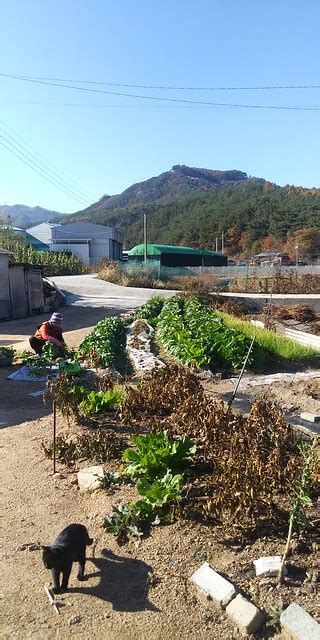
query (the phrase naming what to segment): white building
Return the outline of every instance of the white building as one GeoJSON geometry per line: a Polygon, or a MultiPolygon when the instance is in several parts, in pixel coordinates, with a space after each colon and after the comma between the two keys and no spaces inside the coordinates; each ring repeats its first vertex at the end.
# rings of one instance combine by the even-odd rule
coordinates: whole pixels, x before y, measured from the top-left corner
{"type": "Polygon", "coordinates": [[[61,225],[58,223],[52,223],[48,221],[31,227],[26,230],[29,234],[36,238],[46,245],[50,244],[52,237],[52,229],[57,226],[61,225]]]}
{"type": "Polygon", "coordinates": [[[94,265],[104,258],[112,260],[119,260],[122,256],[123,237],[115,228],[102,225],[98,225],[87,222],[79,222],[63,224],[58,224],[47,222],[31,227],[26,231],[49,246],[51,251],[70,251],[82,259],[85,264],[94,265]]]}

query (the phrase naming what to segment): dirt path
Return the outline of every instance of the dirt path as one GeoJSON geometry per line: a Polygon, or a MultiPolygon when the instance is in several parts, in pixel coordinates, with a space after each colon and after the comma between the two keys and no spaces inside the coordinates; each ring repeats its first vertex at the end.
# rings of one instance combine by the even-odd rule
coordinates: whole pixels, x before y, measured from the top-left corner
{"type": "MultiPolygon", "coordinates": [[[[233,638],[232,627],[209,603],[196,600],[192,588],[185,586],[185,578],[200,562],[191,555],[201,540],[196,529],[186,530],[184,539],[179,536],[179,525],[174,525],[169,533],[165,528],[155,530],[155,534],[138,548],[128,544],[124,549],[117,546],[113,537],[103,532],[101,524],[104,515],[111,511],[111,504],[115,502],[115,497],[100,491],[91,496],[80,494],[74,482],[74,474],[63,471],[63,478],[55,479],[51,472],[51,462],[44,458],[40,447],[41,439],[47,437],[51,422],[46,416],[38,420],[0,431],[2,456],[1,475],[2,498],[5,516],[5,525],[2,530],[1,593],[2,606],[0,638],[34,639],[79,638],[115,639],[211,638],[214,629],[219,630],[220,637],[227,639],[233,638]],[[50,543],[57,533],[70,522],[82,522],[97,541],[94,559],[87,561],[88,580],[83,584],[77,583],[74,568],[70,581],[71,591],[60,597],[62,605],[59,617],[51,610],[42,586],[50,581],[50,573],[42,566],[40,551],[19,550],[26,543],[50,543]],[[152,571],[156,571],[157,577],[152,587],[152,571]],[[79,622],[71,624],[76,616],[79,622]]],[[[124,497],[120,489],[116,495],[116,503],[124,497]]]]}

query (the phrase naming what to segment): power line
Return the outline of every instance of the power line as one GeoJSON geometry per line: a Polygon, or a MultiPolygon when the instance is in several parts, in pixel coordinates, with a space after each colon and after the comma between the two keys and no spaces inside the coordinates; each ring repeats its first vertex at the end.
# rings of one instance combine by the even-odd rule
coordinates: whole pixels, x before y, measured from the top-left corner
{"type": "Polygon", "coordinates": [[[40,162],[21,145],[11,136],[4,131],[0,129],[0,136],[4,139],[6,143],[13,147],[13,148],[41,171],[48,176],[58,184],[61,187],[78,200],[81,204],[87,204],[87,201],[81,196],[64,184],[49,171],[47,170],[48,168],[40,162]],[[21,151],[9,140],[11,139],[17,145],[23,150],[21,151]]]}
{"type": "Polygon", "coordinates": [[[7,129],[12,133],[14,137],[10,136],[7,132],[3,131],[9,137],[25,151],[29,155],[33,158],[40,164],[44,166],[47,170],[55,176],[67,187],[74,191],[76,195],[80,196],[80,199],[89,200],[93,201],[95,197],[88,193],[77,185],[78,184],[71,179],[65,179],[64,174],[60,172],[53,170],[58,168],[54,164],[47,160],[39,153],[25,140],[16,132],[8,125],[3,121],[0,120],[0,128],[1,125],[7,129]],[[19,144],[18,140],[20,140],[24,144],[19,144]],[[52,170],[49,165],[54,168],[52,170]],[[28,150],[31,149],[31,152],[28,150]],[[40,158],[40,161],[37,159],[40,158]]]}
{"type": "MultiPolygon", "coordinates": [[[[9,144],[13,144],[9,142],[11,140],[19,147],[22,149],[22,153],[19,148],[18,151],[31,162],[32,162],[42,171],[54,180],[56,180],[59,185],[63,187],[73,195],[80,202],[87,204],[87,200],[78,192],[68,186],[66,182],[58,177],[56,179],[56,174],[49,169],[45,164],[40,161],[13,137],[2,129],[0,129],[0,136],[9,144]],[[26,156],[23,152],[26,152],[26,156]]],[[[17,148],[13,145],[12,145],[15,149],[17,148]]]]}
{"type": "Polygon", "coordinates": [[[82,207],[84,203],[78,197],[73,194],[68,190],[46,175],[43,174],[46,173],[24,154],[7,140],[8,139],[3,138],[7,144],[4,144],[4,142],[0,142],[3,147],[29,167],[36,173],[43,178],[49,182],[54,186],[62,191],[67,195],[77,201],[82,207]]]}
{"type": "Polygon", "coordinates": [[[253,91],[260,90],[264,91],[271,90],[289,90],[316,89],[320,89],[320,85],[315,84],[309,85],[273,85],[239,86],[202,86],[204,87],[186,86],[158,85],[135,84],[123,83],[115,83],[103,81],[82,80],[46,77],[14,75],[0,73],[0,76],[11,78],[40,81],[69,82],[83,84],[89,84],[109,86],[119,87],[168,90],[203,91],[253,91]]]}
{"type": "Polygon", "coordinates": [[[187,105],[151,105],[115,104],[75,103],[42,102],[30,101],[0,101],[0,104],[32,105],[35,106],[49,106],[103,108],[118,109],[181,109],[210,109],[214,108],[247,109],[270,109],[289,110],[312,111],[316,111],[320,110],[320,105],[308,106],[279,106],[257,105],[244,104],[222,103],[195,104],[187,105]]]}
{"type": "Polygon", "coordinates": [[[183,99],[154,96],[150,96],[108,91],[85,87],[77,87],[72,85],[62,84],[28,78],[21,76],[16,76],[0,73],[0,76],[24,81],[32,83],[76,90],[86,92],[120,96],[165,102],[169,102],[189,104],[204,105],[223,107],[254,109],[290,110],[307,111],[316,111],[320,110],[320,106],[297,106],[263,105],[237,104],[223,103],[219,103],[207,101],[200,101],[183,99]]]}

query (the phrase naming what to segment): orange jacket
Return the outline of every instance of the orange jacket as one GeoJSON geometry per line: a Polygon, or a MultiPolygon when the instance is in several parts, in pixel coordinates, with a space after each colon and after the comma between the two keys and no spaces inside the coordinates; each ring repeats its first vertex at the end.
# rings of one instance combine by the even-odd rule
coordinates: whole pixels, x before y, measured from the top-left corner
{"type": "Polygon", "coordinates": [[[35,337],[41,340],[51,342],[55,344],[59,343],[64,342],[63,337],[62,330],[49,322],[47,321],[38,326],[35,337]]]}

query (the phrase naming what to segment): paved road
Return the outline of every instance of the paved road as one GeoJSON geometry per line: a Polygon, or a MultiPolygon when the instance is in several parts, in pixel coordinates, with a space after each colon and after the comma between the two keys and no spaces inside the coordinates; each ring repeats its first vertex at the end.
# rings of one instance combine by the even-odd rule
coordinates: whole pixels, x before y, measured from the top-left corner
{"type": "MultiPolygon", "coordinates": [[[[160,293],[168,297],[175,293],[170,291],[162,291],[151,289],[144,289],[123,287],[96,279],[95,274],[76,276],[60,276],[52,278],[65,293],[67,306],[62,309],[64,317],[64,333],[67,344],[71,347],[77,347],[83,338],[96,323],[106,316],[114,315],[135,309],[152,297],[160,293]]],[[[46,319],[51,315],[47,313],[35,316],[2,322],[0,322],[0,345],[12,345],[19,350],[29,349],[28,337],[34,333],[36,326],[46,319]]]]}
{"type": "Polygon", "coordinates": [[[160,294],[168,297],[172,296],[174,292],[170,291],[131,287],[124,287],[97,279],[96,274],[88,274],[90,275],[70,276],[59,276],[52,278],[59,288],[67,294],[67,303],[74,306],[87,307],[102,307],[107,308],[114,307],[124,309],[134,309],[156,295],[160,294]]]}

